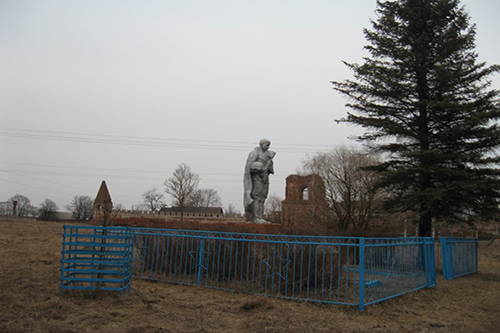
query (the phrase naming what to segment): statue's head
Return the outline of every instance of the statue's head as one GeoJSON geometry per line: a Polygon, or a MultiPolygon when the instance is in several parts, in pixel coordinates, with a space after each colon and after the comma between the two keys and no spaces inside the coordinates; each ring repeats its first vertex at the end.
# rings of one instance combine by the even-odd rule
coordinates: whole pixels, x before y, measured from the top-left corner
{"type": "Polygon", "coordinates": [[[267,139],[261,139],[259,143],[260,147],[265,151],[267,151],[269,148],[271,144],[271,142],[267,139]]]}

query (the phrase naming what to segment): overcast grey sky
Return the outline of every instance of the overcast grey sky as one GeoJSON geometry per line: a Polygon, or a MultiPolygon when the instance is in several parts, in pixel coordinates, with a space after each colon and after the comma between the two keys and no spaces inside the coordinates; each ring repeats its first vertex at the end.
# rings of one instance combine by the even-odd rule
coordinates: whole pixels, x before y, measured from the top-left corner
{"type": "MultiPolygon", "coordinates": [[[[264,136],[272,141],[271,149],[277,152],[270,192],[284,198],[285,178],[296,171],[305,155],[340,145],[356,145],[349,137],[361,132],[359,128],[334,123],[346,114],[345,100],[331,89],[330,80],[342,80],[352,76],[341,61],[360,62],[365,44],[362,29],[370,26],[370,18],[374,18],[375,0],[245,0],[86,1],[0,0],[0,201],[5,201],[17,193],[25,195],[37,206],[46,198],[54,200],[62,210],[75,195],[95,196],[102,179],[106,180],[114,201],[129,208],[142,202],[141,194],[152,186],[164,191],[163,181],[170,176],[179,163],[187,163],[201,178],[200,188],[213,188],[219,192],[225,207],[231,203],[242,211],[243,169],[247,155],[264,136]]],[[[500,63],[500,45],[498,41],[500,0],[463,0],[464,4],[477,26],[477,48],[479,59],[489,64],[500,63]]],[[[493,78],[495,88],[500,89],[499,75],[493,78]]]]}

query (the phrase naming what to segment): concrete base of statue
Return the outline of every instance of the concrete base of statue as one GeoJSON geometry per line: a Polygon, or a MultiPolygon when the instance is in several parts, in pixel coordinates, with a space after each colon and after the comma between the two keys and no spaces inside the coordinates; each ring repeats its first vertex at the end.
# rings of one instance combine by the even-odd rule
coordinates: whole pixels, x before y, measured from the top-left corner
{"type": "Polygon", "coordinates": [[[269,222],[263,219],[253,219],[255,220],[247,221],[247,223],[262,224],[271,224],[271,222],[269,222]]]}

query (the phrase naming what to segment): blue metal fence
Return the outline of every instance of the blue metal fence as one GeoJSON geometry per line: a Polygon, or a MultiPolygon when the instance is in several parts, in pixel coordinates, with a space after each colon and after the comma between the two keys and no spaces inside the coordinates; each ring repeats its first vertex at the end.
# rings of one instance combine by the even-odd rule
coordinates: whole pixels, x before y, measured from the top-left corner
{"type": "Polygon", "coordinates": [[[130,289],[132,273],[133,234],[129,228],[113,227],[64,226],[61,265],[60,291],[72,289],[94,291],[99,289],[104,290],[121,291],[122,295],[130,289]]]}
{"type": "MultiPolygon", "coordinates": [[[[356,305],[362,310],[365,306],[426,287],[433,287],[437,281],[433,238],[365,238],[248,234],[221,232],[135,228],[64,226],[60,291],[68,289],[92,290],[101,289],[128,292],[132,277],[190,285],[195,285],[283,298],[335,304],[356,305]]],[[[463,260],[471,249],[460,247],[454,241],[448,251],[463,260]]],[[[452,260],[455,276],[463,275],[461,266],[452,260]]],[[[477,272],[477,245],[476,241],[475,266],[477,272]]]]}
{"type": "Polygon", "coordinates": [[[248,234],[200,231],[133,228],[134,238],[134,254],[133,277],[189,285],[196,285],[268,296],[325,303],[355,305],[362,310],[365,306],[423,288],[434,286],[436,281],[434,242],[433,238],[359,238],[248,234]]]}
{"type": "Polygon", "coordinates": [[[440,240],[441,245],[443,276],[447,279],[453,279],[457,277],[478,272],[478,242],[477,238],[442,237],[440,240]]]}

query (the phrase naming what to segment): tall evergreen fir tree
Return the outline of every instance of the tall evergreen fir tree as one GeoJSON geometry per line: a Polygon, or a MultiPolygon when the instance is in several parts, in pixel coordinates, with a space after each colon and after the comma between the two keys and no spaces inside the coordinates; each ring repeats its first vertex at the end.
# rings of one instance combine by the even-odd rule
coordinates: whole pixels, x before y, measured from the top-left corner
{"type": "Polygon", "coordinates": [[[498,149],[500,145],[500,129],[498,123],[500,116],[499,90],[491,89],[489,77],[500,70],[498,65],[488,66],[477,61],[478,56],[475,50],[475,25],[471,24],[469,16],[458,0],[399,0],[395,1],[377,1],[377,19],[372,22],[372,29],[363,29],[368,44],[364,47],[369,53],[362,64],[344,63],[353,71],[354,79],[332,82],[335,90],[349,98],[348,106],[353,110],[342,121],[362,126],[366,132],[357,138],[374,151],[386,153],[387,159],[375,167],[382,176],[380,186],[386,188],[391,195],[386,207],[400,211],[414,210],[419,216],[419,234],[424,237],[430,234],[433,220],[441,220],[450,223],[499,216],[500,178],[498,149]]]}

